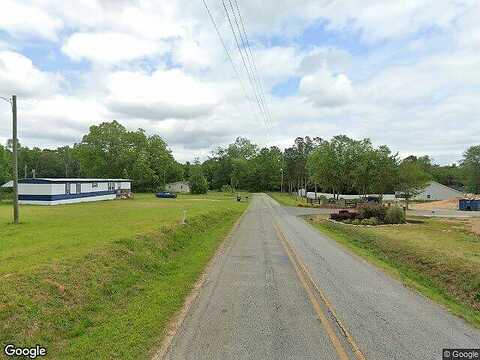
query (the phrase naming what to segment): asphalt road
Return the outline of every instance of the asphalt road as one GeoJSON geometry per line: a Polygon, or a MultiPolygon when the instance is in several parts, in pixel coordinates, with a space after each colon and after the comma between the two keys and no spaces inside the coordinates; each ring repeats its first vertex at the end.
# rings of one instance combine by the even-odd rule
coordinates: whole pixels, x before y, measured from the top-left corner
{"type": "Polygon", "coordinates": [[[225,251],[216,258],[207,275],[207,279],[173,339],[165,359],[421,359],[441,359],[442,348],[480,348],[480,332],[432,302],[394,280],[364,261],[346,251],[333,241],[321,235],[302,220],[264,194],[254,195],[248,211],[226,244],[225,251]]]}

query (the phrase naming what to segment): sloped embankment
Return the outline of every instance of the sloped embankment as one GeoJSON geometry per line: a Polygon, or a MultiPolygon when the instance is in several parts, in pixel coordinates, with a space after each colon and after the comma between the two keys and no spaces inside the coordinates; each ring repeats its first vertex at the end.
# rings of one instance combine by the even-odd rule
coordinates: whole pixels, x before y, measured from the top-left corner
{"type": "Polygon", "coordinates": [[[39,344],[46,347],[50,358],[133,359],[144,358],[161,337],[169,319],[179,308],[206,264],[242,212],[243,208],[217,210],[191,218],[187,225],[164,227],[157,232],[133,238],[117,240],[74,261],[57,263],[43,267],[33,273],[4,275],[0,280],[0,345],[11,343],[23,346],[39,344]]]}

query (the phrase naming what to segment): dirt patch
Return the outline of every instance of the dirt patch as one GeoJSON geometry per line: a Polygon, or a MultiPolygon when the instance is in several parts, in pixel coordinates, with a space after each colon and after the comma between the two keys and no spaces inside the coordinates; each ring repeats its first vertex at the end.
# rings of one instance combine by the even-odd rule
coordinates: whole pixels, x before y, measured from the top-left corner
{"type": "Polygon", "coordinates": [[[453,198],[445,200],[435,201],[424,203],[411,204],[409,208],[416,210],[423,210],[444,209],[451,209],[455,210],[458,209],[459,198],[453,198]]]}
{"type": "Polygon", "coordinates": [[[471,231],[476,234],[480,235],[480,218],[475,218],[470,220],[471,226],[471,231]]]}

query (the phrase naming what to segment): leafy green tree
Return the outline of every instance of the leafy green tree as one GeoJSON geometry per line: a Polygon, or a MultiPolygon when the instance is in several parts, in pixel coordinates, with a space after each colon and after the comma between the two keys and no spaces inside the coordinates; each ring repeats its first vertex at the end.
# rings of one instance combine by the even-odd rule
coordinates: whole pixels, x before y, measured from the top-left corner
{"type": "Polygon", "coordinates": [[[270,191],[274,190],[276,191],[280,190],[282,159],[282,151],[277,147],[274,146],[269,148],[262,148],[257,154],[253,160],[250,172],[249,189],[253,191],[270,191]]]}
{"type": "Polygon", "coordinates": [[[388,193],[393,193],[395,190],[395,186],[398,175],[398,170],[399,160],[397,154],[393,154],[387,146],[383,145],[374,150],[374,168],[371,175],[372,177],[372,188],[371,192],[382,195],[388,193]]]}
{"type": "Polygon", "coordinates": [[[200,166],[193,168],[189,181],[190,189],[191,194],[206,194],[208,191],[208,183],[206,178],[203,174],[200,166]]]}
{"type": "Polygon", "coordinates": [[[407,208],[408,210],[409,200],[419,194],[426,186],[431,178],[430,176],[419,163],[410,159],[404,159],[401,163],[399,167],[398,182],[397,190],[405,197],[407,204],[407,208]]]}
{"type": "Polygon", "coordinates": [[[0,146],[0,185],[4,185],[3,184],[11,179],[11,164],[12,166],[11,159],[12,161],[11,153],[7,148],[1,145],[0,146]]]}
{"type": "Polygon", "coordinates": [[[467,192],[478,194],[480,193],[480,145],[476,145],[471,147],[465,152],[461,165],[463,169],[465,181],[466,189],[467,192]]]}

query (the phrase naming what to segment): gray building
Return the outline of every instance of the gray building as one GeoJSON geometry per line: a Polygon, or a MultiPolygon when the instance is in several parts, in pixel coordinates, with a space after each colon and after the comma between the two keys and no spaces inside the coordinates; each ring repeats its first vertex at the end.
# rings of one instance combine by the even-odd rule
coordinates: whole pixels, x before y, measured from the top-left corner
{"type": "Polygon", "coordinates": [[[169,183],[165,185],[165,190],[170,192],[181,193],[189,193],[190,191],[190,186],[188,181],[176,181],[178,182],[169,183]]]}
{"type": "Polygon", "coordinates": [[[423,191],[413,198],[415,200],[426,200],[424,201],[433,200],[445,200],[454,198],[463,197],[464,195],[463,193],[457,190],[444,185],[434,181],[431,181],[423,191]]]}

